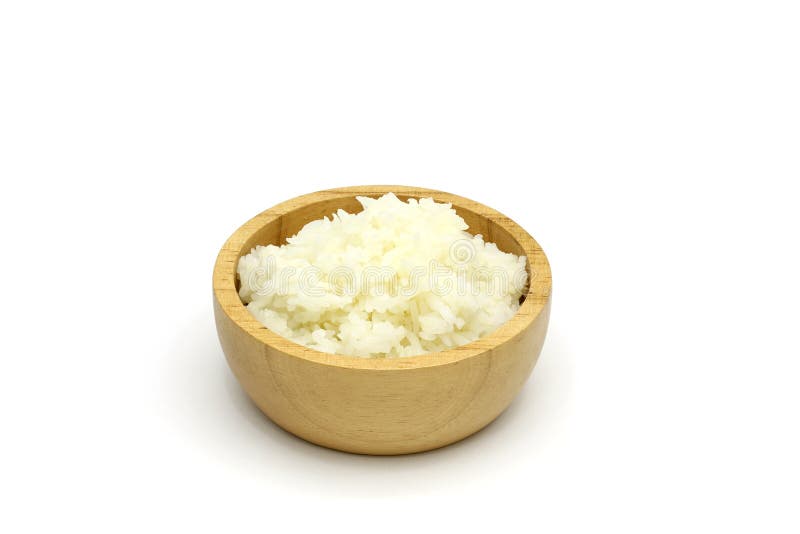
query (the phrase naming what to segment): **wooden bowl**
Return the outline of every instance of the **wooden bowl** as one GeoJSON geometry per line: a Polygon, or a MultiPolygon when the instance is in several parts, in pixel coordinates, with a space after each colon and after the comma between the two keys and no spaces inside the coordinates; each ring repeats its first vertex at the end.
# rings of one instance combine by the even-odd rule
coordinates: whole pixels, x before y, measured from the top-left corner
{"type": "Polygon", "coordinates": [[[439,191],[403,186],[359,186],[316,192],[286,201],[252,218],[231,236],[220,251],[213,273],[214,307],[218,335],[228,363],[247,394],[269,418],[284,429],[304,439],[323,446],[355,453],[386,455],[413,453],[445,446],[473,434],[494,420],[511,402],[533,369],[545,339],[550,307],[551,275],[547,258],[535,240],[511,219],[475,201],[439,191]],[[392,191],[401,199],[431,197],[438,202],[450,202],[474,235],[479,233],[504,251],[526,256],[530,284],[518,313],[492,334],[450,350],[411,357],[368,359],[323,353],[292,342],[265,328],[247,310],[237,294],[236,267],[239,259],[257,245],[282,244],[310,221],[328,216],[340,208],[353,213],[362,210],[356,196],[379,196],[392,191]]]}

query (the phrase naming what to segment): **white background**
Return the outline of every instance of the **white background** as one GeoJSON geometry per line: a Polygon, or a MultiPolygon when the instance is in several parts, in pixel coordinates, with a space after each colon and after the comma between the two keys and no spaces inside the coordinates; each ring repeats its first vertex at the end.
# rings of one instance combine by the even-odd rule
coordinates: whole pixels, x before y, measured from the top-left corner
{"type": "Polygon", "coordinates": [[[800,15],[796,1],[735,1],[383,2],[27,1],[0,4],[0,153],[2,260],[0,527],[4,532],[235,531],[441,531],[632,532],[797,532],[800,527],[798,280],[798,180],[800,173],[800,15]],[[454,446],[413,457],[373,458],[329,451],[298,440],[269,423],[247,400],[227,368],[216,339],[211,310],[211,272],[216,253],[228,235],[252,215],[288,198],[328,187],[391,182],[441,189],[476,199],[511,216],[538,239],[550,257],[555,280],[551,330],[534,375],[511,408],[486,430],[454,446]]]}

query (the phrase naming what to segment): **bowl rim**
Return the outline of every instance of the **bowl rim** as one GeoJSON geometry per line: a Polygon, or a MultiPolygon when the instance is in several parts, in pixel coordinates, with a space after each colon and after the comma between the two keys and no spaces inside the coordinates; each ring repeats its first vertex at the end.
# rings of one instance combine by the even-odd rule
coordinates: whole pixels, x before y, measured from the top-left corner
{"type": "MultiPolygon", "coordinates": [[[[280,203],[256,215],[236,230],[223,245],[216,259],[213,274],[213,293],[219,308],[233,323],[250,337],[283,353],[318,364],[355,369],[395,371],[455,364],[515,341],[535,322],[549,302],[552,284],[549,262],[542,249],[532,236],[510,218],[495,210],[470,199],[442,191],[411,186],[391,185],[364,185],[323,190],[299,196],[280,203]],[[414,356],[387,358],[368,358],[326,353],[298,344],[268,329],[253,317],[241,300],[235,286],[237,263],[245,245],[253,234],[276,219],[304,206],[322,201],[358,196],[379,196],[390,192],[403,196],[419,198],[430,197],[439,202],[446,202],[484,217],[501,226],[513,237],[525,252],[530,275],[529,286],[525,299],[515,315],[495,331],[469,343],[446,350],[414,356]]],[[[484,235],[487,242],[493,241],[492,235],[484,235]]]]}

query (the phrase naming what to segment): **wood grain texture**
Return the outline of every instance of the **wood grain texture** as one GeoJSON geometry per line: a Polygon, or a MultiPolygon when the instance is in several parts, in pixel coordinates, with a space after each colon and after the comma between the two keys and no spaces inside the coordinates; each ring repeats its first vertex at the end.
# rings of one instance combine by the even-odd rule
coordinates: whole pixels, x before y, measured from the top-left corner
{"type": "Polygon", "coordinates": [[[551,275],[547,258],[535,240],[508,217],[472,200],[439,191],[403,186],[389,185],[350,187],[316,192],[286,201],[254,217],[235,232],[220,250],[213,273],[214,309],[219,338],[230,367],[246,392],[260,409],[279,426],[310,442],[348,452],[386,455],[412,453],[441,447],[469,436],[494,420],[513,400],[534,367],[545,339],[550,307],[551,275]],[[518,313],[492,334],[451,350],[411,357],[368,359],[323,353],[292,342],[266,329],[248,312],[238,295],[235,270],[239,259],[256,245],[282,244],[308,222],[331,214],[340,208],[353,212],[361,211],[355,196],[378,196],[393,191],[400,199],[430,197],[439,202],[450,202],[474,234],[480,233],[503,251],[526,255],[530,284],[518,313]]]}

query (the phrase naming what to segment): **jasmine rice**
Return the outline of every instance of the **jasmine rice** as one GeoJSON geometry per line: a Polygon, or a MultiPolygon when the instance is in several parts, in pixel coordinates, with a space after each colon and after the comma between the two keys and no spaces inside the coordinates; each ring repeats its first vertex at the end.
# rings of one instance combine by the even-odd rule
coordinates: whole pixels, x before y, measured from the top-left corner
{"type": "Polygon", "coordinates": [[[237,271],[240,283],[240,296],[252,315],[268,329],[295,342],[324,352],[363,357],[402,357],[449,349],[470,342],[495,330],[515,314],[527,282],[525,257],[500,251],[495,244],[485,242],[482,236],[468,234],[466,223],[448,203],[438,203],[429,198],[404,202],[391,193],[378,198],[357,197],[364,210],[354,215],[341,210],[329,217],[308,223],[283,246],[258,246],[240,259],[237,271]]]}

